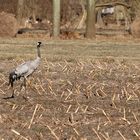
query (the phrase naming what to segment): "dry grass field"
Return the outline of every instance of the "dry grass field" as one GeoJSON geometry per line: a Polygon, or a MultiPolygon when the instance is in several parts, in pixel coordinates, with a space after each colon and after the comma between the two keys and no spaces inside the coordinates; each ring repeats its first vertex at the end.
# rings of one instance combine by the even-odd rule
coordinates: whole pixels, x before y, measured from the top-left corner
{"type": "Polygon", "coordinates": [[[8,86],[8,75],[10,70],[26,60],[34,59],[36,56],[36,42],[39,40],[21,39],[0,39],[0,139],[3,140],[140,140],[140,58],[140,45],[139,41],[116,42],[95,40],[95,41],[86,40],[68,41],[53,40],[47,41],[42,41],[44,45],[41,49],[42,55],[42,61],[40,66],[38,69],[28,80],[30,84],[27,88],[27,93],[25,94],[23,88],[20,92],[20,85],[21,81],[16,82],[15,87],[16,98],[5,100],[3,98],[11,95],[11,90],[8,86]],[[27,100],[22,96],[27,96],[27,100]]]}

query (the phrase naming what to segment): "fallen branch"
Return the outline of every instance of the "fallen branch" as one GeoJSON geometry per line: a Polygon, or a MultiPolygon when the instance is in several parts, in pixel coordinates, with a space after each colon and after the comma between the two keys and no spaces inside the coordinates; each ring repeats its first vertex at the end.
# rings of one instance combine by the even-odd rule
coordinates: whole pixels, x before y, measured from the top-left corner
{"type": "Polygon", "coordinates": [[[17,131],[13,129],[11,129],[11,131],[25,140],[29,140],[27,138],[23,136],[17,131]]]}
{"type": "Polygon", "coordinates": [[[52,134],[56,139],[57,140],[59,140],[59,138],[50,127],[51,126],[46,125],[51,132],[52,134]]]}
{"type": "Polygon", "coordinates": [[[36,113],[37,109],[39,105],[40,104],[37,104],[33,113],[30,123],[28,127],[28,129],[30,129],[34,119],[34,117],[36,113]]]}

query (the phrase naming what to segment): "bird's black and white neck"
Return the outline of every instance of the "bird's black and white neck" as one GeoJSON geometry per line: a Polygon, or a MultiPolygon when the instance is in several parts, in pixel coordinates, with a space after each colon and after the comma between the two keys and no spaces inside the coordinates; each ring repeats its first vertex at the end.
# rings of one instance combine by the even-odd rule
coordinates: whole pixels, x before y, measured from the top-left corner
{"type": "Polygon", "coordinates": [[[40,59],[41,57],[40,49],[41,45],[41,42],[38,42],[37,45],[37,55],[40,59]]]}

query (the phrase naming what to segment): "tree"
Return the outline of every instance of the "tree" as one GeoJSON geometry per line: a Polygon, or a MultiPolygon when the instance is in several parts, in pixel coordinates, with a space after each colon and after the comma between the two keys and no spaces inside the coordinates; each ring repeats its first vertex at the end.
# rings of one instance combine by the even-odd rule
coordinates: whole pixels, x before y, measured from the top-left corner
{"type": "Polygon", "coordinates": [[[20,25],[22,18],[23,15],[23,11],[24,7],[23,9],[24,4],[24,0],[18,0],[17,9],[17,20],[20,25]]]}
{"type": "Polygon", "coordinates": [[[131,0],[132,6],[133,9],[131,10],[135,11],[135,14],[137,18],[140,18],[140,0],[133,0],[132,2],[131,0]]]}
{"type": "Polygon", "coordinates": [[[58,37],[60,33],[60,1],[62,0],[53,0],[53,35],[54,37],[58,37]]]}
{"type": "Polygon", "coordinates": [[[87,16],[86,31],[86,36],[87,38],[91,38],[95,37],[95,32],[96,34],[95,29],[95,15],[96,17],[95,10],[95,0],[87,0],[87,16]]]}
{"type": "Polygon", "coordinates": [[[77,29],[82,29],[84,27],[87,16],[86,3],[86,1],[84,0],[80,0],[80,4],[82,9],[82,13],[83,13],[79,23],[78,24],[77,29]]]}

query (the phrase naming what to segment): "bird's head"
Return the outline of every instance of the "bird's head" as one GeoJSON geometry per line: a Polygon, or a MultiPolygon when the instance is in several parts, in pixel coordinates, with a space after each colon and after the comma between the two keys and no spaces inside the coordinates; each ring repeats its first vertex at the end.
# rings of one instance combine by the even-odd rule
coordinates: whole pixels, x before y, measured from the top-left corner
{"type": "Polygon", "coordinates": [[[41,42],[37,42],[37,47],[40,47],[42,43],[41,42]]]}

